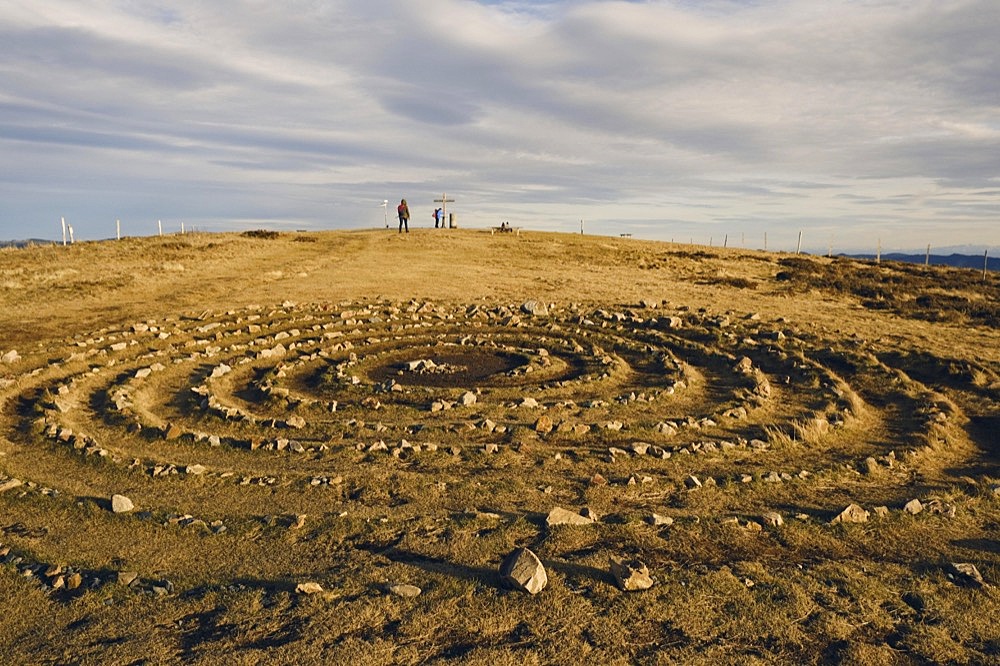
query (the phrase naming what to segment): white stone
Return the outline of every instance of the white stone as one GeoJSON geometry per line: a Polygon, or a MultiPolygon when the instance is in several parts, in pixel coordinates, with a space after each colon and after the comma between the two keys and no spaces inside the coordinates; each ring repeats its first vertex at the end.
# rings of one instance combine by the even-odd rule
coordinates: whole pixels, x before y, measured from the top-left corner
{"type": "Polygon", "coordinates": [[[533,595],[541,591],[547,585],[547,575],[543,566],[539,559],[531,550],[522,547],[514,550],[505,558],[500,567],[499,573],[505,582],[515,588],[533,595]]]}
{"type": "Polygon", "coordinates": [[[126,513],[131,511],[135,508],[133,503],[127,496],[116,494],[111,497],[111,508],[114,513],[126,513]]]}

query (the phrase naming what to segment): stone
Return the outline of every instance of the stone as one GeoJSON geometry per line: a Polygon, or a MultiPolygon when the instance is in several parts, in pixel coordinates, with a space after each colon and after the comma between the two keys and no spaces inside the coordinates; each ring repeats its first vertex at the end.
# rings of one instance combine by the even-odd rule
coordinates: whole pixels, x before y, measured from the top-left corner
{"type": "Polygon", "coordinates": [[[0,481],[0,493],[3,493],[23,485],[23,483],[21,480],[14,478],[8,478],[0,481]]]}
{"type": "Polygon", "coordinates": [[[132,511],[135,507],[133,502],[128,497],[118,494],[114,494],[111,499],[111,508],[114,513],[127,513],[132,511]]]}
{"type": "Polygon", "coordinates": [[[923,505],[919,499],[913,499],[906,503],[903,508],[904,511],[911,514],[911,515],[915,515],[923,511],[923,505]]]}
{"type": "Polygon", "coordinates": [[[869,476],[878,474],[880,469],[878,462],[874,457],[867,457],[864,462],[864,473],[869,476]]]}
{"type": "Polygon", "coordinates": [[[533,300],[529,300],[522,303],[521,308],[522,311],[527,314],[537,316],[548,316],[548,308],[544,303],[533,300]]]}
{"type": "Polygon", "coordinates": [[[632,452],[636,455],[646,455],[649,450],[651,446],[649,443],[641,442],[634,442],[629,447],[632,452]]]}
{"type": "Polygon", "coordinates": [[[648,567],[639,560],[619,561],[613,558],[610,562],[610,572],[618,585],[623,591],[639,591],[649,589],[655,583],[649,574],[648,567]]]}
{"type": "Polygon", "coordinates": [[[662,527],[670,526],[674,523],[674,519],[670,517],[661,515],[654,512],[649,516],[647,520],[651,525],[656,526],[664,526],[662,527]]]}
{"type": "Polygon", "coordinates": [[[286,421],[286,425],[290,428],[295,429],[301,429],[306,426],[306,422],[304,418],[300,416],[297,415],[289,417],[286,421]]]}
{"type": "Polygon", "coordinates": [[[116,582],[121,585],[128,586],[137,580],[138,576],[137,572],[131,571],[121,571],[117,573],[116,582]]]}
{"type": "Polygon", "coordinates": [[[830,524],[847,523],[866,523],[869,517],[869,512],[858,505],[852,503],[846,507],[843,511],[830,521],[830,524]]]}
{"type": "Polygon", "coordinates": [[[964,584],[976,587],[989,587],[976,567],[970,563],[949,563],[949,576],[960,581],[964,584]]]}
{"type": "Polygon", "coordinates": [[[82,583],[82,575],[78,572],[70,575],[66,577],[65,582],[65,586],[67,590],[74,590],[80,587],[82,583]]]}
{"type": "Polygon", "coordinates": [[[476,404],[477,398],[476,394],[470,391],[465,391],[467,392],[463,393],[459,400],[460,403],[465,406],[470,406],[476,404]]]}
{"type": "Polygon", "coordinates": [[[163,430],[163,436],[165,440],[174,440],[180,438],[184,434],[182,429],[178,426],[173,424],[167,424],[163,430]]]}
{"type": "Polygon", "coordinates": [[[589,480],[590,485],[595,486],[604,486],[608,485],[607,479],[599,473],[595,473],[589,480]]]}
{"type": "Polygon", "coordinates": [[[688,489],[694,489],[702,487],[702,483],[697,477],[693,475],[689,475],[684,481],[685,485],[688,489]]]}
{"type": "Polygon", "coordinates": [[[533,595],[541,591],[547,585],[547,575],[542,564],[536,555],[529,549],[522,547],[514,550],[505,558],[500,567],[499,572],[504,582],[515,589],[521,590],[533,595]]]}
{"type": "Polygon", "coordinates": [[[0,358],[0,362],[7,364],[11,364],[15,363],[19,361],[21,357],[16,350],[11,350],[4,353],[0,358]]]}
{"type": "Polygon", "coordinates": [[[303,582],[305,583],[300,583],[296,586],[295,591],[297,594],[310,595],[323,592],[323,589],[321,585],[315,582],[303,582]]]}
{"type": "Polygon", "coordinates": [[[580,515],[591,520],[595,522],[600,520],[600,515],[597,511],[592,508],[588,506],[580,510],[580,515]]]}
{"type": "Polygon", "coordinates": [[[590,525],[594,523],[594,519],[570,511],[560,507],[556,507],[551,510],[546,519],[546,523],[549,527],[560,525],[590,525]]]}
{"type": "Polygon", "coordinates": [[[536,421],[534,425],[534,430],[541,434],[545,434],[549,433],[553,430],[554,426],[552,419],[547,415],[542,414],[536,421]]]}
{"type": "Polygon", "coordinates": [[[750,374],[753,370],[753,365],[752,361],[749,357],[743,356],[733,368],[733,371],[738,374],[750,374]]]}
{"type": "Polygon", "coordinates": [[[888,517],[890,512],[888,506],[877,506],[872,509],[877,517],[883,518],[888,517]]]}
{"type": "Polygon", "coordinates": [[[188,465],[185,469],[185,473],[189,475],[201,475],[205,473],[206,469],[203,465],[199,464],[192,465],[188,465]]]}
{"type": "Polygon", "coordinates": [[[405,584],[395,584],[388,588],[389,592],[397,596],[408,598],[413,598],[419,596],[422,592],[421,588],[413,585],[405,584]]]}
{"type": "Polygon", "coordinates": [[[776,512],[766,512],[761,518],[764,524],[773,527],[780,527],[785,523],[780,513],[776,512]]]}

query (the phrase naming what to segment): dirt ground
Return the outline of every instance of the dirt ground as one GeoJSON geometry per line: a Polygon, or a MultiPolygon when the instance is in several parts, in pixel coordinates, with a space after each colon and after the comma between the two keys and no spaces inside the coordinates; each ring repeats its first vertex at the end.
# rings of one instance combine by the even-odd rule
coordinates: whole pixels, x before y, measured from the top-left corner
{"type": "Polygon", "coordinates": [[[407,235],[381,230],[310,233],[194,234],[0,251],[0,661],[7,663],[142,664],[205,663],[507,664],[838,663],[1000,663],[1000,278],[973,271],[577,235],[416,229],[407,235]],[[537,595],[513,588],[498,571],[506,555],[523,546],[537,555],[548,582],[537,595]],[[633,562],[645,589],[629,590],[611,571],[619,561],[633,562]],[[555,524],[559,507],[578,517],[573,525],[555,524]]]}

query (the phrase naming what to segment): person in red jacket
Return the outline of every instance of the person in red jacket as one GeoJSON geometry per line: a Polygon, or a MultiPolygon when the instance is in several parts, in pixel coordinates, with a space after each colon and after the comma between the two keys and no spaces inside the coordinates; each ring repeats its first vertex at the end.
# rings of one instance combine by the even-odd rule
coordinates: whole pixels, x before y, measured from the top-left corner
{"type": "Polygon", "coordinates": [[[405,227],[405,229],[408,234],[408,222],[410,215],[407,203],[405,199],[401,199],[401,201],[397,208],[397,210],[399,221],[399,232],[402,233],[405,227]]]}

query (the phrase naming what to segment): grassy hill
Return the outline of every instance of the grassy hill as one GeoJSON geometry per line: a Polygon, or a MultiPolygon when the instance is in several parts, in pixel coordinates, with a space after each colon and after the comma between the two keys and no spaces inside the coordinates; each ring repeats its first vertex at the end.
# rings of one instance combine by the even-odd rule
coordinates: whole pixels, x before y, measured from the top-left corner
{"type": "Polygon", "coordinates": [[[406,235],[387,231],[200,234],[0,250],[0,659],[7,663],[638,663],[986,663],[1000,658],[1000,536],[1000,311],[1000,278],[980,271],[722,249],[594,236],[417,229],[406,235]],[[536,595],[508,588],[498,567],[518,546],[536,553],[548,584],[536,595]],[[646,567],[653,586],[625,592],[611,561],[646,567]],[[559,525],[559,507],[581,524],[559,525]]]}

